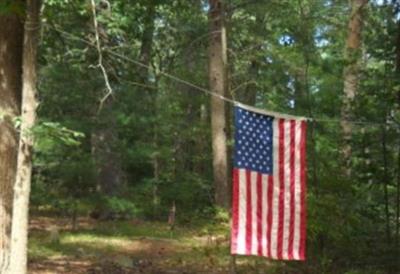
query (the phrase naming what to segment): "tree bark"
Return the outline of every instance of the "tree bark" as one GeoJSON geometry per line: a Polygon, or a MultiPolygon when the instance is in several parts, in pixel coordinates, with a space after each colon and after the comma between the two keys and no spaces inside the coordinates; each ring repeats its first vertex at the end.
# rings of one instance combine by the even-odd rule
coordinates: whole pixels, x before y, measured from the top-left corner
{"type": "Polygon", "coordinates": [[[400,252],[399,240],[400,236],[400,144],[398,144],[397,159],[397,172],[396,199],[396,214],[395,231],[396,239],[395,241],[398,252],[400,252]]]}
{"type": "MultiPolygon", "coordinates": [[[[118,150],[118,143],[119,139],[116,116],[114,112],[115,100],[117,94],[113,93],[112,96],[108,96],[104,101],[102,107],[94,117],[95,125],[91,134],[91,142],[92,154],[95,161],[97,181],[97,191],[105,197],[113,197],[118,196],[123,192],[125,175],[121,166],[121,161],[120,154],[118,150]]],[[[98,32],[102,34],[98,43],[106,47],[111,47],[116,45],[109,37],[105,26],[97,21],[97,17],[98,13],[93,12],[94,32],[98,32]]],[[[101,202],[97,206],[91,216],[102,219],[110,219],[114,218],[116,213],[113,209],[108,207],[108,203],[101,202]]],[[[109,85],[105,79],[106,84],[111,86],[115,83],[117,79],[110,71],[110,66],[105,62],[104,53],[99,45],[98,53],[99,57],[99,64],[102,60],[104,67],[104,74],[108,75],[109,85]]],[[[92,8],[96,9],[95,2],[92,2],[92,8]]],[[[109,7],[100,12],[108,12],[109,7]]],[[[119,74],[115,71],[115,75],[119,74]]]]}
{"type": "Polygon", "coordinates": [[[257,87],[256,82],[259,68],[259,64],[255,58],[250,61],[250,65],[249,65],[247,74],[253,83],[251,83],[247,85],[242,89],[237,91],[237,97],[239,101],[243,103],[248,105],[255,106],[256,102],[257,92],[257,87]]]}
{"type": "MultiPolygon", "coordinates": [[[[396,246],[398,254],[400,254],[400,247],[399,243],[400,239],[400,144],[398,144],[397,159],[397,165],[396,200],[396,220],[395,224],[396,246]]],[[[395,64],[395,70],[397,77],[400,77],[400,19],[397,22],[397,28],[396,47],[395,51],[396,55],[395,64]]],[[[396,92],[397,94],[397,110],[400,114],[400,88],[397,88],[396,92]]],[[[395,4],[395,10],[394,14],[396,18],[400,13],[400,3],[395,4]]]]}
{"type": "MultiPolygon", "coordinates": [[[[147,6],[147,10],[144,25],[144,30],[142,35],[140,52],[139,57],[140,62],[146,65],[150,65],[151,58],[152,54],[153,39],[155,26],[154,22],[156,13],[156,7],[154,1],[150,0],[147,6]]],[[[141,79],[140,79],[142,83],[147,84],[148,82],[148,68],[140,67],[139,74],[141,79]]]]}
{"type": "Polygon", "coordinates": [[[36,87],[37,79],[36,63],[37,55],[37,49],[39,34],[40,0],[27,0],[24,43],[23,48],[22,100],[21,129],[18,154],[16,181],[14,187],[14,194],[12,224],[11,239],[11,257],[9,271],[10,274],[16,273],[21,274],[27,273],[27,257],[28,223],[29,199],[31,183],[32,162],[33,138],[31,130],[35,124],[36,120],[36,109],[38,104],[36,87]]]}
{"type": "Polygon", "coordinates": [[[11,223],[13,192],[17,163],[18,139],[18,135],[14,125],[15,118],[19,116],[20,111],[21,91],[22,59],[23,29],[23,20],[15,14],[9,14],[5,15],[0,15],[0,104],[0,273],[3,273],[8,266],[9,260],[11,229],[11,223]]]}
{"type": "Polygon", "coordinates": [[[361,34],[363,22],[363,11],[368,2],[367,0],[351,0],[351,12],[348,27],[348,31],[345,49],[345,63],[346,63],[343,74],[344,80],[344,85],[342,101],[341,116],[341,126],[343,138],[342,157],[344,164],[344,173],[349,179],[351,175],[351,164],[352,150],[351,146],[352,132],[352,127],[351,122],[352,117],[354,100],[357,93],[359,80],[359,62],[361,50],[361,34]]]}
{"type": "MultiPolygon", "coordinates": [[[[238,89],[236,98],[241,102],[248,105],[255,106],[257,97],[257,84],[258,76],[260,68],[260,65],[257,54],[250,59],[250,63],[247,69],[247,75],[246,80],[248,81],[244,88],[238,89]]],[[[257,26],[261,26],[265,23],[263,16],[256,14],[255,22],[257,26]]],[[[265,29],[263,28],[257,32],[255,27],[254,32],[255,30],[254,37],[261,36],[265,36],[265,29]]],[[[259,45],[255,47],[255,51],[262,51],[262,47],[263,46],[259,45]]],[[[227,13],[231,16],[232,16],[232,13],[227,13]]],[[[257,43],[257,41],[253,41],[252,43],[257,43]]],[[[232,73],[230,70],[228,73],[232,73]]],[[[229,17],[227,20],[231,19],[229,17]]]]}
{"type": "Polygon", "coordinates": [[[390,243],[391,235],[390,222],[389,201],[388,187],[390,178],[388,170],[388,165],[387,144],[387,132],[386,125],[385,125],[383,126],[382,127],[382,150],[383,160],[384,184],[383,186],[384,190],[385,210],[386,232],[386,239],[388,243],[389,245],[390,243]]]}
{"type": "Polygon", "coordinates": [[[308,81],[308,77],[307,73],[308,67],[308,63],[304,63],[306,64],[302,64],[302,67],[296,69],[296,71],[294,77],[294,105],[296,112],[300,113],[305,110],[306,101],[308,89],[306,82],[308,81]]]}
{"type": "MultiPolygon", "coordinates": [[[[158,94],[157,89],[143,88],[144,93],[145,104],[148,108],[149,111],[154,118],[151,124],[151,131],[153,147],[154,151],[152,155],[153,179],[152,193],[153,207],[153,217],[156,218],[160,201],[158,193],[158,186],[160,175],[160,166],[159,143],[158,131],[159,131],[157,119],[158,111],[158,103],[157,105],[158,94]]],[[[151,64],[153,48],[153,40],[155,28],[156,4],[154,0],[150,0],[146,5],[146,12],[141,42],[141,46],[138,60],[139,59],[141,63],[148,67],[139,67],[139,82],[146,86],[152,86],[149,82],[149,68],[151,64]]],[[[158,86],[158,82],[156,79],[156,86],[158,86]]]]}
{"type": "MultiPolygon", "coordinates": [[[[123,182],[123,175],[121,167],[120,157],[116,145],[118,141],[118,135],[116,127],[116,121],[114,113],[112,112],[113,98],[108,98],[103,109],[96,119],[97,124],[96,127],[93,131],[91,138],[92,152],[95,161],[97,172],[96,171],[97,177],[98,191],[106,196],[112,197],[120,194],[123,182]]],[[[107,219],[106,215],[101,217],[103,217],[107,219]]]]}
{"type": "MultiPolygon", "coordinates": [[[[225,102],[217,97],[211,95],[211,116],[212,138],[213,162],[213,170],[215,190],[215,201],[217,206],[229,208],[229,192],[227,178],[227,162],[226,129],[225,102]]],[[[226,37],[224,21],[223,0],[209,0],[209,29],[210,33],[209,50],[209,78],[210,90],[215,93],[224,96],[226,88],[226,68],[227,60],[226,37]]]]}

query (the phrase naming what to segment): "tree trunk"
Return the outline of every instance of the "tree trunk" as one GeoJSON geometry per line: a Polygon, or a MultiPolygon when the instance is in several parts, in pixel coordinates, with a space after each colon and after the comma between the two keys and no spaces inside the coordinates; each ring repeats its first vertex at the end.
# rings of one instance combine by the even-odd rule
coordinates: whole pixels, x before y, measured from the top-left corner
{"type": "Polygon", "coordinates": [[[384,184],[383,186],[384,190],[385,210],[386,232],[386,239],[389,245],[390,243],[391,234],[390,223],[389,203],[389,199],[388,188],[390,178],[388,170],[388,165],[387,144],[387,129],[385,124],[383,127],[382,125],[382,145],[383,165],[383,169],[384,175],[383,173],[384,184]]]}
{"type": "MultiPolygon", "coordinates": [[[[228,208],[229,196],[229,192],[227,178],[227,158],[226,133],[225,102],[217,97],[211,95],[211,116],[212,138],[213,162],[213,168],[215,191],[215,201],[217,206],[228,208]]],[[[220,95],[224,96],[226,87],[226,68],[227,60],[226,35],[224,21],[224,15],[223,2],[220,0],[209,0],[210,9],[209,14],[209,29],[210,33],[209,56],[209,82],[211,91],[220,95]]]]}
{"type": "Polygon", "coordinates": [[[395,228],[396,232],[395,233],[396,237],[395,244],[396,242],[396,247],[399,253],[400,251],[399,241],[400,233],[400,144],[398,144],[397,159],[397,172],[396,199],[396,217],[395,228]]]}
{"type": "MultiPolygon", "coordinates": [[[[207,140],[204,138],[198,138],[198,139],[196,143],[195,153],[199,156],[199,158],[195,163],[194,167],[193,168],[194,172],[198,174],[203,174],[207,172],[208,162],[204,152],[207,150],[208,146],[207,140]]],[[[205,128],[209,126],[208,121],[208,112],[207,107],[204,103],[199,106],[199,120],[200,128],[204,133],[205,128]]]]}
{"type": "MultiPolygon", "coordinates": [[[[158,186],[160,175],[160,164],[158,132],[159,131],[157,119],[158,109],[157,99],[158,95],[157,89],[143,88],[144,94],[145,104],[153,119],[151,126],[152,143],[154,151],[152,155],[153,179],[152,193],[153,207],[153,217],[156,218],[157,216],[160,200],[158,192],[158,186]]],[[[146,14],[144,23],[144,27],[142,35],[140,52],[139,57],[140,62],[148,67],[139,67],[139,81],[144,87],[151,86],[149,82],[149,69],[147,68],[151,65],[153,46],[153,40],[155,27],[156,5],[155,1],[149,0],[146,6],[146,14]]],[[[158,81],[156,79],[156,87],[158,81]]]]}
{"type": "MultiPolygon", "coordinates": [[[[400,247],[399,243],[400,239],[400,144],[398,144],[397,159],[397,171],[396,194],[396,210],[395,235],[396,239],[395,242],[397,250],[398,255],[400,255],[400,247]]],[[[399,80],[400,72],[400,19],[397,22],[397,28],[396,47],[395,51],[396,55],[395,64],[395,71],[399,80]]],[[[397,110],[400,114],[400,88],[398,88],[394,91],[397,93],[397,110]]],[[[395,5],[395,10],[394,14],[396,18],[400,13],[400,4],[395,5]]]]}
{"type": "Polygon", "coordinates": [[[113,105],[111,97],[106,102],[102,112],[97,119],[98,124],[91,137],[92,147],[92,153],[95,160],[97,171],[97,180],[99,192],[110,197],[118,195],[122,187],[123,177],[120,165],[120,158],[117,152],[116,144],[118,140],[115,117],[110,108],[113,105]]]}
{"type": "Polygon", "coordinates": [[[11,256],[9,273],[14,273],[23,274],[27,272],[27,257],[28,223],[29,198],[31,182],[32,162],[33,138],[31,130],[34,125],[36,120],[37,96],[37,91],[36,87],[37,79],[36,65],[39,28],[40,0],[28,0],[25,25],[25,32],[23,50],[22,100],[21,131],[19,144],[16,179],[14,187],[14,194],[12,224],[11,239],[11,256]]]}
{"type": "Polygon", "coordinates": [[[352,132],[352,127],[351,123],[354,99],[358,91],[359,62],[361,50],[361,33],[363,21],[363,11],[368,2],[367,0],[351,0],[351,12],[348,27],[348,31],[345,50],[345,63],[346,63],[343,74],[344,80],[344,85],[342,101],[341,116],[341,125],[343,138],[342,157],[344,164],[344,173],[349,179],[351,175],[351,164],[352,150],[351,146],[352,132]]]}
{"type": "MultiPolygon", "coordinates": [[[[151,60],[153,40],[155,24],[154,22],[156,13],[155,7],[156,8],[155,4],[150,0],[147,6],[147,10],[144,25],[144,30],[142,35],[141,44],[139,59],[142,64],[149,65],[151,60]]],[[[140,79],[142,83],[147,84],[148,80],[148,69],[144,67],[140,67],[139,75],[141,79],[140,79]]]]}
{"type": "Polygon", "coordinates": [[[259,66],[259,65],[256,59],[254,57],[254,59],[250,61],[250,64],[248,68],[248,73],[247,73],[250,79],[254,83],[250,83],[246,85],[243,89],[238,90],[237,95],[238,100],[243,103],[248,105],[255,106],[256,102],[257,92],[257,87],[256,83],[258,74],[259,66]]]}
{"type": "MultiPolygon", "coordinates": [[[[182,130],[186,131],[194,126],[201,120],[200,107],[202,94],[192,87],[185,84],[181,83],[176,86],[182,94],[180,97],[180,107],[185,111],[183,127],[182,130]]],[[[178,169],[187,172],[196,172],[196,167],[199,162],[199,157],[193,157],[193,155],[201,155],[205,150],[201,150],[197,154],[195,150],[199,151],[199,146],[201,142],[196,134],[183,134],[179,136],[179,144],[180,144],[178,152],[177,161],[178,169]]],[[[184,71],[183,75],[184,79],[191,80],[196,73],[198,66],[198,61],[200,57],[197,51],[191,46],[189,46],[183,50],[182,55],[184,65],[183,66],[184,71]]],[[[185,41],[189,44],[196,39],[198,34],[193,31],[188,33],[187,37],[185,37],[185,41]]],[[[201,4],[199,1],[193,9],[197,12],[201,12],[201,4]]]]}
{"type": "MultiPolygon", "coordinates": [[[[294,76],[294,106],[297,113],[301,113],[305,111],[305,106],[307,102],[306,101],[308,89],[306,82],[308,81],[308,74],[307,76],[308,64],[306,63],[301,65],[303,66],[297,69],[294,76]]],[[[306,59],[305,62],[307,62],[306,59]]]]}
{"type": "MultiPolygon", "coordinates": [[[[258,76],[260,68],[260,63],[257,55],[251,58],[249,66],[247,69],[247,75],[246,80],[248,81],[244,88],[238,89],[236,98],[241,102],[248,105],[255,106],[257,97],[257,86],[258,76]]],[[[256,14],[255,22],[257,26],[265,25],[264,16],[260,16],[260,14],[256,14]]],[[[265,34],[265,29],[263,28],[257,31],[257,27],[253,30],[255,31],[254,35],[255,37],[259,36],[263,37],[265,34]]],[[[262,51],[262,47],[263,46],[259,45],[254,48],[255,51],[262,51]]],[[[230,11],[228,20],[230,20],[232,14],[230,11]]],[[[232,71],[228,71],[229,74],[232,74],[232,71]]],[[[253,43],[258,43],[258,41],[253,41],[253,43]]],[[[230,83],[230,81],[227,82],[230,83]]]]}
{"type": "Polygon", "coordinates": [[[3,273],[8,266],[9,260],[11,229],[11,223],[13,192],[17,163],[18,139],[18,135],[13,122],[20,112],[21,90],[22,60],[23,28],[22,19],[15,14],[11,15],[0,15],[0,99],[0,198],[0,273],[3,273]]]}
{"type": "MultiPolygon", "coordinates": [[[[119,196],[123,191],[125,175],[121,166],[121,161],[120,154],[118,150],[118,143],[119,139],[116,116],[114,112],[115,100],[116,95],[114,92],[113,96],[109,96],[104,102],[103,106],[94,118],[95,122],[95,127],[91,134],[91,140],[92,156],[95,161],[96,171],[97,191],[105,197],[112,197],[119,196]]],[[[108,203],[99,203],[91,216],[103,219],[111,219],[115,217],[115,211],[108,207],[108,203]]],[[[100,43],[105,47],[110,47],[115,46],[115,42],[108,36],[106,26],[98,22],[94,27],[94,32],[98,31],[101,35],[102,40],[100,43]]],[[[116,82],[116,78],[112,73],[108,73],[111,87],[116,82]]],[[[105,71],[110,71],[110,66],[105,66],[105,71]]],[[[103,57],[104,66],[106,63],[103,57]]],[[[105,9],[103,12],[107,12],[105,9]]]]}

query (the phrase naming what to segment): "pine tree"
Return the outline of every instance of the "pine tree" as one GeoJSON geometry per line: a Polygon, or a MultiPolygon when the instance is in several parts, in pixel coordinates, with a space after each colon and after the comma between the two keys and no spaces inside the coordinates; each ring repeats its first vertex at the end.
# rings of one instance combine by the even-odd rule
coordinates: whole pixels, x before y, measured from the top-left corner
{"type": "Polygon", "coordinates": [[[342,155],[345,167],[345,173],[349,178],[351,174],[351,164],[352,150],[351,146],[352,132],[352,125],[350,121],[352,117],[353,107],[355,96],[357,95],[359,80],[359,63],[361,52],[361,34],[363,22],[363,11],[368,2],[367,0],[351,0],[351,12],[348,26],[348,30],[345,51],[345,63],[346,63],[343,74],[344,80],[344,85],[342,102],[341,115],[342,120],[341,125],[343,137],[343,142],[342,155]]]}

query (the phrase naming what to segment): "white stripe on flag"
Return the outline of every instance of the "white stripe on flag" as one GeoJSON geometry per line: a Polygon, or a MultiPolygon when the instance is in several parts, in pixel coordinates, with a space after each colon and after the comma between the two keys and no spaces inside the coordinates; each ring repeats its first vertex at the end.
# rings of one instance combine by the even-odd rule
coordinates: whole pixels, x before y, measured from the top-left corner
{"type": "Polygon", "coordinates": [[[272,222],[271,229],[270,234],[271,232],[270,240],[271,238],[271,252],[270,256],[273,258],[277,258],[277,246],[278,228],[279,206],[279,187],[280,183],[278,174],[279,174],[279,119],[274,119],[273,124],[273,173],[274,181],[272,199],[272,222]]]}
{"type": "Polygon", "coordinates": [[[252,237],[251,254],[256,255],[257,253],[258,244],[257,233],[257,201],[258,197],[257,188],[257,172],[253,171],[251,173],[251,212],[252,216],[251,217],[252,221],[251,228],[252,237]]]}
{"type": "Polygon", "coordinates": [[[283,229],[282,248],[282,259],[288,259],[289,232],[290,228],[290,138],[290,128],[291,120],[285,120],[284,125],[284,183],[284,215],[283,226],[282,231],[283,229]]]}
{"type": "Polygon", "coordinates": [[[262,254],[263,256],[267,256],[267,216],[268,208],[267,197],[268,175],[263,174],[262,177],[262,215],[261,213],[262,221],[262,233],[261,231],[262,239],[262,254]]]}
{"type": "Polygon", "coordinates": [[[245,169],[239,169],[239,211],[238,218],[239,218],[238,227],[237,251],[240,254],[246,254],[246,207],[247,195],[246,188],[247,190],[246,183],[246,173],[245,169]]]}
{"type": "Polygon", "coordinates": [[[300,213],[302,205],[301,204],[300,193],[301,189],[300,174],[301,169],[300,152],[301,130],[301,121],[296,121],[295,138],[295,195],[295,211],[294,226],[293,249],[293,259],[300,259],[299,251],[300,245],[300,213]]]}

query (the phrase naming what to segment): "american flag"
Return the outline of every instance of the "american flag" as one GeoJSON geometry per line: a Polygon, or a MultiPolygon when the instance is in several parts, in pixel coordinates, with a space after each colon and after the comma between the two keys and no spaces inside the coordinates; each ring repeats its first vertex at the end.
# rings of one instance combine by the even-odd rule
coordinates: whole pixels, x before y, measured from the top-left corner
{"type": "Polygon", "coordinates": [[[306,204],[305,200],[306,188],[306,162],[305,158],[306,136],[306,121],[302,118],[279,116],[272,116],[254,108],[241,105],[236,105],[235,110],[235,149],[233,179],[232,220],[231,239],[231,254],[264,256],[272,259],[289,260],[305,260],[306,224],[306,204]]]}

